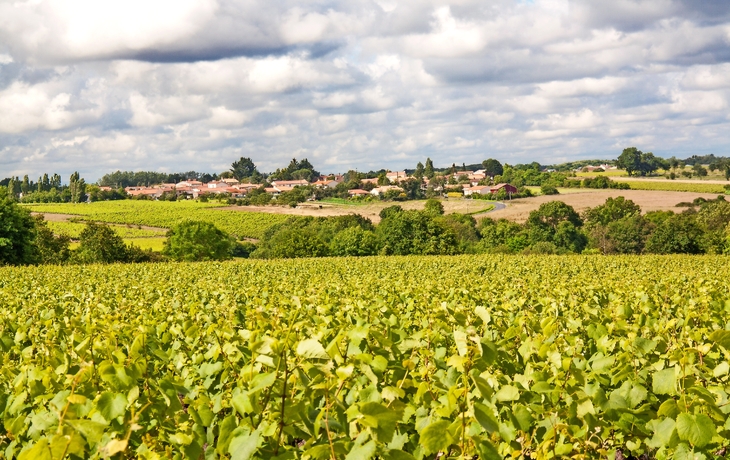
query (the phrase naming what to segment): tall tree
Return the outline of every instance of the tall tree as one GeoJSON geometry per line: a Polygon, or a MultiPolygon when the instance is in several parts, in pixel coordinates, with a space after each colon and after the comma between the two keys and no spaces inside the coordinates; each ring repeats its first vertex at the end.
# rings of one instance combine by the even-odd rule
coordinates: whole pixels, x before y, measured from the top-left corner
{"type": "Polygon", "coordinates": [[[21,184],[21,191],[24,195],[28,193],[30,190],[30,184],[28,175],[26,174],[23,179],[22,183],[21,184]]]}
{"type": "Polygon", "coordinates": [[[419,181],[423,179],[424,175],[424,165],[420,162],[419,161],[414,172],[413,177],[419,180],[419,181]]]}
{"type": "Polygon", "coordinates": [[[79,172],[74,172],[70,177],[69,185],[69,189],[71,196],[71,203],[77,203],[83,201],[85,192],[86,184],[84,179],[80,177],[79,172]]]}
{"type": "Polygon", "coordinates": [[[431,159],[427,157],[424,170],[424,176],[429,179],[432,179],[435,175],[433,163],[431,159]]]}
{"type": "Polygon", "coordinates": [[[232,163],[231,167],[231,171],[236,179],[240,181],[244,179],[252,176],[257,169],[254,163],[250,158],[246,157],[241,157],[240,159],[232,163]]]}

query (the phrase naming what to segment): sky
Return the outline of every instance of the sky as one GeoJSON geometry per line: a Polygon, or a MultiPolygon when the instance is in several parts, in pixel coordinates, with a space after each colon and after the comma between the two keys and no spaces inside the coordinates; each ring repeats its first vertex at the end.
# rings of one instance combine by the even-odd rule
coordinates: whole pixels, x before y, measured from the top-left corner
{"type": "Polygon", "coordinates": [[[320,172],[412,168],[430,156],[437,167],[493,159],[512,164],[537,161],[545,165],[588,158],[615,158],[630,145],[663,157],[702,154],[730,155],[730,3],[726,0],[413,0],[123,0],[0,0],[0,177],[78,172],[90,182],[114,170],[187,171],[223,172],[239,157],[251,157],[263,173],[287,165],[292,158],[308,158],[320,172]]]}

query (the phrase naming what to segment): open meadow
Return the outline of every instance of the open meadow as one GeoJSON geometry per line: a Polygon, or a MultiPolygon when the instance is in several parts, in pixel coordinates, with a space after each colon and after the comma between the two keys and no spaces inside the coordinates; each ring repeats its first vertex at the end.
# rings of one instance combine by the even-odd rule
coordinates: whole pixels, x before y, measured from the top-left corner
{"type": "Polygon", "coordinates": [[[365,458],[399,459],[450,458],[613,458],[614,454],[668,458],[709,454],[727,448],[728,423],[730,268],[725,257],[653,256],[635,257],[537,256],[486,256],[313,259],[216,263],[0,268],[0,411],[5,429],[0,436],[0,453],[20,460],[61,458],[324,459],[365,458]]]}

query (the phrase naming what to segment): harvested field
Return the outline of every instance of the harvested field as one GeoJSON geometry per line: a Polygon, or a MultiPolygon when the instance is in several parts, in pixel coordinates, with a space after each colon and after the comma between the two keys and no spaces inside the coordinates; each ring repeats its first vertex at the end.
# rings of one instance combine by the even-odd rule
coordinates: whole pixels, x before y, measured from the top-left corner
{"type": "MultiPolygon", "coordinates": [[[[350,204],[318,203],[304,203],[294,208],[279,206],[239,206],[220,208],[213,208],[221,210],[235,210],[245,212],[260,212],[301,216],[325,217],[330,216],[338,216],[352,214],[358,214],[370,219],[374,223],[378,223],[380,219],[379,214],[381,210],[389,206],[398,205],[407,210],[423,210],[425,203],[425,199],[416,201],[396,202],[375,202],[350,204]]],[[[480,210],[489,208],[494,202],[484,200],[456,199],[440,199],[446,213],[473,213],[480,210]]]]}
{"type": "Polygon", "coordinates": [[[580,213],[590,207],[594,207],[604,203],[607,198],[622,196],[633,201],[639,205],[644,213],[651,211],[664,210],[671,210],[679,213],[685,208],[677,208],[676,204],[682,202],[690,202],[699,197],[710,199],[716,198],[717,194],[685,192],[651,191],[633,190],[593,190],[582,193],[576,193],[561,195],[542,196],[505,201],[506,209],[492,211],[487,216],[495,219],[502,218],[518,222],[524,222],[532,211],[539,208],[541,204],[551,201],[561,201],[573,207],[580,213]]]}

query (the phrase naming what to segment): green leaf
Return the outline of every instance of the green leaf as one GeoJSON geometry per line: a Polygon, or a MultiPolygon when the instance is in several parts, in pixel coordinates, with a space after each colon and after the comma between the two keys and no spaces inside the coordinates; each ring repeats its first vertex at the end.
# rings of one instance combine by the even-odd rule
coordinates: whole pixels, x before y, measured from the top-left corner
{"type": "Polygon", "coordinates": [[[710,334],[709,339],[713,342],[718,344],[727,349],[730,349],[730,331],[724,330],[717,330],[710,334]]]}
{"type": "Polygon", "coordinates": [[[375,440],[370,440],[370,441],[362,445],[354,447],[347,455],[344,460],[369,460],[373,458],[376,452],[377,446],[375,440]]]}
{"type": "Polygon", "coordinates": [[[668,399],[661,404],[656,414],[661,417],[674,418],[680,413],[680,411],[675,400],[673,399],[668,399]]]}
{"type": "Polygon", "coordinates": [[[383,456],[384,460],[415,460],[415,458],[410,454],[399,449],[391,449],[385,452],[383,456]]]}
{"type": "Polygon", "coordinates": [[[493,390],[489,385],[486,380],[477,375],[472,375],[472,379],[474,383],[482,398],[486,399],[491,397],[494,392],[493,390]]]}
{"type": "Polygon", "coordinates": [[[654,425],[653,432],[654,430],[654,436],[646,443],[650,447],[656,449],[669,446],[671,439],[675,432],[675,426],[676,424],[674,420],[670,418],[665,418],[661,422],[653,421],[654,425]]]}
{"type": "Polygon", "coordinates": [[[440,420],[430,424],[423,429],[420,434],[420,444],[424,449],[424,454],[428,455],[448,450],[448,449],[452,442],[451,436],[448,431],[450,423],[445,420],[440,420]]]}
{"type": "Polygon", "coordinates": [[[478,444],[477,448],[479,452],[479,458],[485,460],[503,460],[503,456],[499,454],[497,450],[491,442],[487,440],[483,440],[478,444]]]}
{"type": "Polygon", "coordinates": [[[90,445],[97,444],[101,439],[107,426],[101,423],[88,420],[66,420],[65,423],[69,425],[83,436],[90,445]]]}
{"type": "Polygon", "coordinates": [[[104,392],[99,399],[96,404],[97,409],[105,419],[109,422],[125,414],[127,402],[125,395],[118,393],[104,392]]]}
{"type": "Polygon", "coordinates": [[[500,388],[497,392],[495,396],[498,401],[514,401],[519,400],[520,396],[519,390],[515,387],[510,385],[505,385],[500,388]]]}
{"type": "Polygon", "coordinates": [[[52,460],[51,452],[47,438],[40,438],[31,448],[20,453],[17,460],[52,460]]]}
{"type": "Polygon", "coordinates": [[[250,460],[258,449],[261,436],[261,429],[258,429],[249,434],[245,433],[241,433],[231,439],[228,451],[231,455],[231,460],[250,460]]]}
{"type": "Polygon", "coordinates": [[[492,414],[492,410],[488,407],[484,405],[479,403],[474,403],[474,411],[475,417],[479,424],[490,434],[499,430],[499,424],[492,414]]]}
{"type": "Polygon", "coordinates": [[[468,353],[468,339],[466,333],[462,331],[455,330],[453,334],[457,350],[460,356],[465,357],[468,353]]]}
{"type": "Polygon", "coordinates": [[[374,434],[376,439],[380,442],[387,443],[391,441],[395,432],[397,422],[402,418],[403,413],[389,408],[380,403],[374,402],[361,403],[359,409],[364,418],[361,421],[363,424],[370,427],[374,434]]]}
{"type": "Polygon", "coordinates": [[[307,339],[300,342],[297,346],[296,351],[297,355],[301,356],[308,359],[329,359],[330,357],[326,352],[322,344],[316,339],[307,339]]]}
{"type": "Polygon", "coordinates": [[[677,416],[676,427],[678,435],[681,440],[689,441],[694,447],[702,447],[709,443],[716,433],[715,425],[709,417],[703,414],[695,414],[682,413],[677,416]]]}
{"type": "Polygon", "coordinates": [[[675,369],[673,368],[668,368],[653,374],[652,379],[652,389],[655,394],[667,394],[671,395],[676,393],[676,383],[677,381],[675,369]]]}

